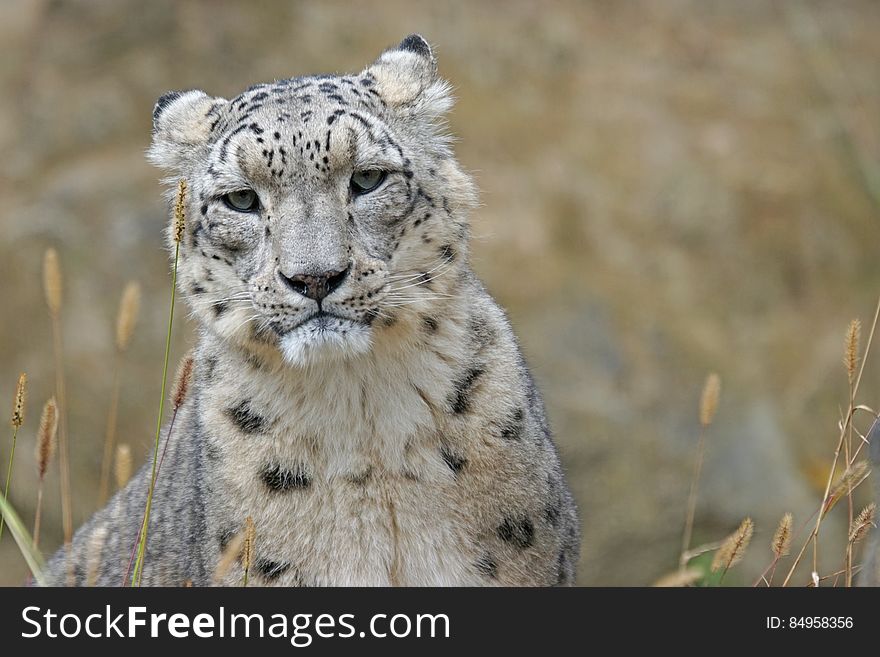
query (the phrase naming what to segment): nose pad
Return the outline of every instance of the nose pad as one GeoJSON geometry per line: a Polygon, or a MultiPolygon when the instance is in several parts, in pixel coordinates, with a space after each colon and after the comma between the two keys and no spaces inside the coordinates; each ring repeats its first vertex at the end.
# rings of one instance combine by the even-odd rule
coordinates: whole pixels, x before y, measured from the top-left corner
{"type": "Polygon", "coordinates": [[[292,276],[287,276],[279,269],[278,276],[290,289],[307,298],[314,300],[319,303],[341,285],[350,271],[350,266],[340,271],[329,271],[319,275],[305,274],[299,274],[292,276]]]}

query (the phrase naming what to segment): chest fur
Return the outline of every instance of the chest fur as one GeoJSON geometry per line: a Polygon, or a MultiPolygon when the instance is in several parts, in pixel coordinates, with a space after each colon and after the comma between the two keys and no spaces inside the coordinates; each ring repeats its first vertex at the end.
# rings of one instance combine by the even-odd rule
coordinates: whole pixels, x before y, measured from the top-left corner
{"type": "Polygon", "coordinates": [[[211,495],[207,498],[209,526],[218,528],[217,548],[251,516],[257,529],[255,571],[269,585],[458,585],[474,583],[473,564],[479,557],[472,526],[455,480],[459,464],[444,444],[445,414],[440,411],[448,394],[443,384],[454,377],[441,357],[410,358],[408,367],[386,359],[380,369],[368,360],[351,367],[301,373],[296,379],[279,376],[277,372],[240,371],[253,364],[227,362],[217,374],[218,384],[203,388],[200,412],[207,448],[211,495]]]}

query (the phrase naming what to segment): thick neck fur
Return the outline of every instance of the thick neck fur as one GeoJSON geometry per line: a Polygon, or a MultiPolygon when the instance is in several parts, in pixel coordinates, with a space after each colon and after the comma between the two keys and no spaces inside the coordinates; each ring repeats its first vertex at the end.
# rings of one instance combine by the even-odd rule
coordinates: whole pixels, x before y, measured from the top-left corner
{"type": "MultiPolygon", "coordinates": [[[[198,352],[197,366],[203,404],[202,426],[228,427],[232,433],[241,433],[242,428],[255,425],[272,436],[272,455],[285,462],[306,460],[322,471],[313,473],[328,479],[339,476],[354,476],[369,469],[408,476],[422,476],[426,464],[419,461],[415,447],[420,444],[436,446],[439,433],[449,415],[451,385],[471,364],[474,357],[469,305],[460,288],[469,287],[465,268],[448,271],[450,283],[442,287],[455,293],[441,303],[432,302],[430,314],[411,308],[402,309],[388,326],[378,319],[369,351],[362,354],[311,361],[301,366],[291,366],[273,347],[233,347],[212,332],[204,332],[198,352]],[[233,410],[243,405],[248,409],[236,420],[233,410]]],[[[250,461],[247,453],[241,455],[241,461],[250,461]]]]}

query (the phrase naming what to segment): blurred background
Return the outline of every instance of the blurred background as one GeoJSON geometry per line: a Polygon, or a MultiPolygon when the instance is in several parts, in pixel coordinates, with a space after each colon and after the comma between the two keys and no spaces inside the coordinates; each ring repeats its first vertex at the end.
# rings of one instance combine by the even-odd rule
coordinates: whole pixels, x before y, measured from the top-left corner
{"type": "MultiPolygon", "coordinates": [[[[424,34],[436,47],[442,74],[454,84],[459,101],[449,117],[460,160],[480,183],[482,205],[473,217],[473,265],[508,312],[546,398],[564,464],[580,505],[584,534],[579,580],[584,585],[643,585],[676,568],[698,430],[698,399],[707,372],[718,371],[723,387],[716,420],[709,432],[693,542],[717,541],[750,515],[757,525],[749,562],[727,581],[749,584],[771,559],[768,542],[782,513],[792,511],[798,528],[817,508],[849,393],[842,357],[845,327],[854,316],[869,326],[880,287],[877,253],[880,198],[880,4],[870,1],[499,2],[386,0],[380,3],[330,1],[8,0],[0,3],[0,258],[3,319],[0,323],[0,401],[12,398],[18,372],[30,375],[30,403],[19,441],[10,499],[30,525],[36,497],[33,445],[41,404],[54,390],[50,324],[41,290],[41,260],[47,246],[58,248],[64,275],[63,323],[76,525],[94,511],[112,377],[115,316],[122,288],[131,279],[143,285],[142,313],[122,374],[119,440],[131,445],[138,465],[153,439],[167,315],[169,268],[161,234],[166,218],[157,172],[144,161],[154,100],[167,89],[201,88],[214,95],[233,96],[252,83],[316,72],[358,71],[411,31],[424,34]]],[[[47,480],[43,547],[50,552],[61,542],[57,470],[47,480]]],[[[7,532],[0,546],[0,585],[23,582],[27,568],[7,532]]],[[[862,401],[880,405],[880,362],[866,367],[862,401]]],[[[177,323],[172,361],[192,342],[193,326],[177,323]]],[[[825,539],[832,545],[846,536],[846,522],[832,517],[825,539]]],[[[4,477],[11,441],[0,435],[0,463],[4,477]]],[[[843,551],[826,547],[829,571],[843,551]]]]}

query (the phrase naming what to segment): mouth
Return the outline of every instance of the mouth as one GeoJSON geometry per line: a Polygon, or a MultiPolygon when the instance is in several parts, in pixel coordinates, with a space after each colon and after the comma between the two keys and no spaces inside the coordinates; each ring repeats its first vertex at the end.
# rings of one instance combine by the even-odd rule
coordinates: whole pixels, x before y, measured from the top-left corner
{"type": "Polygon", "coordinates": [[[354,319],[324,310],[317,310],[287,332],[290,333],[307,329],[310,331],[344,331],[350,326],[358,326],[364,324],[354,319]]]}
{"type": "Polygon", "coordinates": [[[346,358],[365,353],[371,346],[371,328],[362,322],[331,312],[318,310],[291,329],[281,337],[280,346],[283,355],[290,364],[303,365],[325,359],[346,358]]]}
{"type": "Polygon", "coordinates": [[[296,330],[310,325],[319,330],[335,330],[339,327],[340,323],[346,324],[350,323],[355,324],[354,320],[335,313],[319,310],[295,326],[292,330],[296,330]]]}

